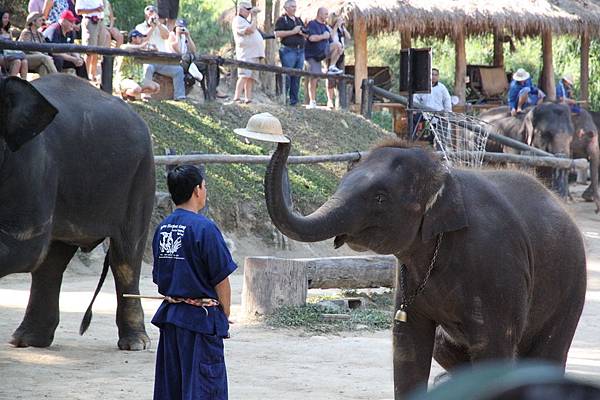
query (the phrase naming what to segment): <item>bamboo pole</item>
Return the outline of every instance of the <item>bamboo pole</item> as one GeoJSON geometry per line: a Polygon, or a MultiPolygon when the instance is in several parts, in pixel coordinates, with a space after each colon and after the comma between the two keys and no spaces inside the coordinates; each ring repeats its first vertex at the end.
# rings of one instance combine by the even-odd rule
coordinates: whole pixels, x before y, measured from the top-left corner
{"type": "Polygon", "coordinates": [[[355,67],[354,79],[355,95],[355,100],[356,104],[361,104],[361,89],[362,81],[368,78],[368,59],[367,36],[367,27],[366,18],[358,16],[354,21],[353,31],[354,37],[355,67]]]}
{"type": "Polygon", "coordinates": [[[580,51],[581,55],[580,66],[580,100],[585,101],[589,101],[589,66],[590,44],[590,37],[589,32],[585,30],[581,38],[581,47],[580,51]]]}
{"type": "Polygon", "coordinates": [[[466,88],[465,77],[467,72],[466,63],[466,54],[465,35],[464,28],[460,27],[456,33],[455,38],[455,80],[454,93],[459,99],[459,104],[464,104],[466,100],[466,88]]]}
{"type": "Polygon", "coordinates": [[[556,100],[556,94],[554,78],[553,60],[552,37],[552,33],[549,29],[542,32],[542,56],[543,62],[541,80],[541,87],[547,96],[548,100],[556,100]]]}

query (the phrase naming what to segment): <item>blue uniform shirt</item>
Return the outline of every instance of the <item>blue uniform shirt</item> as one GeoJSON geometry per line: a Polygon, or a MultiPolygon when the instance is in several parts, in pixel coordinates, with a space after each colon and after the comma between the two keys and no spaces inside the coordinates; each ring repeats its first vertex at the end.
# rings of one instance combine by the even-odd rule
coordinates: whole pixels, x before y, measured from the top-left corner
{"type": "Polygon", "coordinates": [[[522,95],[527,94],[528,96],[528,100],[523,106],[523,108],[537,104],[538,99],[541,94],[538,88],[532,83],[531,78],[528,78],[522,86],[519,82],[515,80],[512,81],[509,88],[508,97],[508,103],[510,110],[517,108],[519,99],[522,95]]]}
{"type": "Polygon", "coordinates": [[[572,95],[571,90],[566,88],[562,80],[562,79],[557,83],[556,90],[556,96],[557,100],[561,100],[563,98],[567,99],[571,99],[572,95]]]}
{"type": "MultiPolygon", "coordinates": [[[[306,41],[305,50],[305,59],[312,58],[320,61],[326,58],[330,39],[327,39],[316,42],[313,42],[309,40],[306,41]]],[[[329,31],[327,25],[321,23],[315,20],[313,20],[308,23],[307,28],[309,36],[314,35],[321,35],[328,31],[329,31]]]]}
{"type": "MultiPolygon", "coordinates": [[[[154,257],[153,280],[158,286],[159,293],[166,296],[189,298],[218,298],[214,287],[228,276],[237,268],[218,228],[212,221],[202,215],[178,208],[157,227],[153,240],[153,253],[154,257]]],[[[229,325],[227,318],[219,306],[203,308],[183,303],[171,304],[164,300],[151,321],[160,328],[163,324],[172,324],[199,333],[227,337],[229,325]]]]}

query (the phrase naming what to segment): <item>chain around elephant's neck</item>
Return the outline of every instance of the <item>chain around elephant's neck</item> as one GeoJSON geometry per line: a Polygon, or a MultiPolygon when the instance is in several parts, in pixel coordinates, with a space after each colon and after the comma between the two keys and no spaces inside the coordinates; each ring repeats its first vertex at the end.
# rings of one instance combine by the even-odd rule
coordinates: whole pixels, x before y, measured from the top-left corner
{"type": "Polygon", "coordinates": [[[414,301],[417,296],[424,290],[427,283],[433,270],[439,251],[443,236],[443,232],[438,235],[436,246],[428,269],[422,281],[413,294],[407,297],[406,279],[406,265],[402,264],[400,267],[400,280],[402,301],[398,310],[395,316],[395,320],[402,322],[406,322],[407,318],[406,310],[414,301]]]}

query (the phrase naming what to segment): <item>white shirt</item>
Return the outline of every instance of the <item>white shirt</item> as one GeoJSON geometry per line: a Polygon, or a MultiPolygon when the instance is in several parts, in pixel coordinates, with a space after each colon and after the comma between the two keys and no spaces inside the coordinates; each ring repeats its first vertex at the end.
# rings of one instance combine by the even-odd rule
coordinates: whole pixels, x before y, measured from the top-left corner
{"type": "Polygon", "coordinates": [[[436,86],[432,86],[430,94],[420,94],[414,95],[413,99],[417,101],[422,105],[432,109],[436,111],[444,111],[451,112],[452,110],[451,98],[447,89],[441,82],[438,82],[436,86]]]}
{"type": "MultiPolygon", "coordinates": [[[[76,0],[75,10],[79,14],[81,9],[94,9],[104,5],[103,0],[76,0]]],[[[104,12],[93,12],[95,13],[83,14],[84,16],[89,17],[96,16],[100,18],[104,18],[104,12]]]]}
{"type": "MultiPolygon", "coordinates": [[[[148,37],[148,42],[156,46],[157,50],[161,52],[171,52],[167,45],[167,41],[161,37],[160,30],[158,26],[156,26],[153,31],[151,36],[148,37]]],[[[151,26],[148,25],[146,21],[142,23],[138,24],[135,28],[137,30],[146,36],[151,29],[151,26]]]]}
{"type": "Polygon", "coordinates": [[[234,36],[234,40],[236,45],[236,57],[238,60],[247,61],[254,58],[265,57],[265,47],[263,39],[257,28],[253,33],[245,34],[246,29],[251,26],[250,22],[237,14],[232,23],[232,28],[234,36]]]}

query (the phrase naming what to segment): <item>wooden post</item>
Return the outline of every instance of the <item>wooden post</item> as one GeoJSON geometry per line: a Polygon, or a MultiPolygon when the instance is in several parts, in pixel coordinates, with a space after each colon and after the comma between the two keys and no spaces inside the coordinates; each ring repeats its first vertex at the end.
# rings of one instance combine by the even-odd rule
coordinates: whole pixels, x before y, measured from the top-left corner
{"type": "Polygon", "coordinates": [[[217,81],[217,75],[219,72],[219,65],[215,62],[209,62],[207,65],[207,70],[208,74],[207,81],[207,94],[206,101],[213,101],[216,99],[217,81]]]}
{"type": "Polygon", "coordinates": [[[493,39],[494,41],[494,52],[493,65],[497,67],[504,67],[504,51],[503,32],[500,28],[494,31],[493,39]]]}
{"type": "Polygon", "coordinates": [[[552,38],[552,33],[549,29],[542,32],[542,57],[543,61],[540,87],[545,93],[549,101],[550,100],[556,100],[556,94],[554,76],[553,61],[552,38]]]}
{"type": "MultiPolygon", "coordinates": [[[[273,0],[260,0],[258,3],[263,12],[260,14],[263,20],[262,31],[269,34],[273,32],[274,23],[273,20],[273,0]]],[[[276,61],[278,49],[277,40],[270,39],[265,41],[265,63],[269,65],[277,65],[276,61]]],[[[271,96],[275,95],[275,77],[273,73],[263,71],[260,74],[261,87],[265,93],[271,96]]]]}
{"type": "Polygon", "coordinates": [[[371,119],[372,114],[373,92],[372,88],[373,88],[373,79],[363,79],[360,92],[361,94],[361,105],[360,109],[363,116],[368,119],[371,119]]]}
{"type": "Polygon", "coordinates": [[[339,107],[343,110],[347,110],[349,106],[348,102],[347,87],[346,80],[342,79],[337,80],[338,95],[339,107]]]}
{"type": "Polygon", "coordinates": [[[465,104],[466,98],[466,88],[465,77],[467,72],[466,65],[466,56],[465,35],[464,28],[461,27],[456,33],[455,38],[455,78],[454,93],[459,99],[459,104],[465,104]]]}
{"type": "Polygon", "coordinates": [[[589,101],[589,65],[590,43],[590,36],[587,30],[582,34],[581,41],[581,47],[580,51],[581,55],[580,70],[580,100],[585,101],[589,101]]]}
{"type": "Polygon", "coordinates": [[[411,48],[412,44],[412,40],[411,33],[409,30],[403,30],[401,34],[401,49],[406,49],[411,48]]]}
{"type": "Polygon", "coordinates": [[[107,93],[112,94],[113,90],[113,78],[114,56],[103,56],[101,67],[101,89],[107,93]]]}
{"type": "Polygon", "coordinates": [[[361,87],[363,80],[368,79],[368,59],[367,36],[367,23],[365,18],[357,17],[354,21],[354,42],[355,64],[355,73],[354,71],[355,79],[354,83],[355,89],[355,98],[356,104],[361,104],[361,87]]]}
{"type": "Polygon", "coordinates": [[[308,281],[304,263],[294,260],[280,259],[269,257],[246,257],[244,265],[244,278],[242,292],[242,314],[247,318],[252,318],[273,313],[276,309],[282,306],[300,306],[306,304],[308,281]]]}

